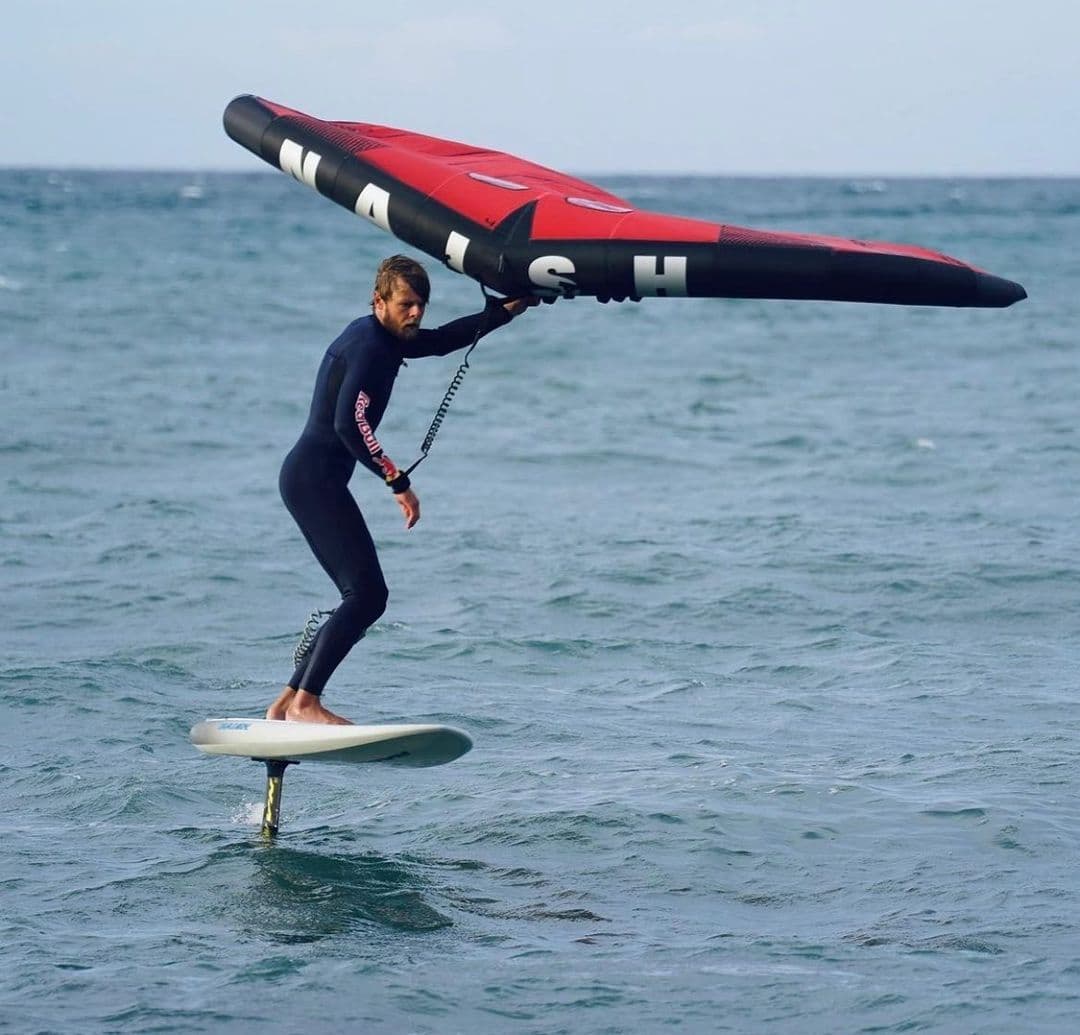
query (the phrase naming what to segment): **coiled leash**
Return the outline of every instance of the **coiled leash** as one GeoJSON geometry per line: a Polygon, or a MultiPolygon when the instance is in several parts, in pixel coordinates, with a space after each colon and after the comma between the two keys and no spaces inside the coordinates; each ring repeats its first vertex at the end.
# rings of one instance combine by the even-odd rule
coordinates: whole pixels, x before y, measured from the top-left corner
{"type": "Polygon", "coordinates": [[[488,293],[483,283],[480,283],[480,289],[485,300],[484,309],[471,342],[456,373],[452,379],[434,416],[421,446],[421,455],[403,472],[408,476],[426,458],[446,416],[452,402],[461,385],[470,366],[469,357],[486,330],[489,322],[489,304],[498,298],[488,293]]]}
{"type": "Polygon", "coordinates": [[[322,619],[334,614],[334,610],[323,611],[315,610],[308,618],[300,638],[294,650],[293,657],[294,665],[298,668],[310,652],[322,619]]]}

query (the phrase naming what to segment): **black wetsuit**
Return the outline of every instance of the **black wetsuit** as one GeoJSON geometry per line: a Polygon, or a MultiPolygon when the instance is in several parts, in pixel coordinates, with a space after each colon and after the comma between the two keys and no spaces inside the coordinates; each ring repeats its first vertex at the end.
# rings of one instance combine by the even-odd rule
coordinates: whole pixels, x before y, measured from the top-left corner
{"type": "Polygon", "coordinates": [[[374,434],[387,406],[395,380],[404,359],[448,354],[472,343],[480,326],[484,334],[512,319],[500,303],[492,300],[483,312],[451,322],[435,330],[421,330],[408,342],[389,334],[372,314],[354,320],[328,348],[318,371],[309,417],[300,438],[282,463],[279,484],[282,497],[316,557],[340,591],[343,600],[318,633],[307,656],[299,663],[288,685],[319,695],[331,675],[353,646],[385,610],[388,593],[371,535],[347,484],[358,462],[381,478],[396,493],[408,489],[409,481],[386,455],[374,434]]]}

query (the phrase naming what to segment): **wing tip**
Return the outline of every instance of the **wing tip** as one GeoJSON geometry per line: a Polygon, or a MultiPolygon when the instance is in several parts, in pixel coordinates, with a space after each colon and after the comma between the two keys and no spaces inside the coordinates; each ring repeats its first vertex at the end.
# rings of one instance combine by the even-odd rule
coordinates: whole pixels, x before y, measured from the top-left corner
{"type": "Polygon", "coordinates": [[[978,302],[979,307],[996,308],[1005,308],[1023,300],[1028,297],[1026,289],[1018,283],[992,274],[980,273],[976,283],[978,302]]]}

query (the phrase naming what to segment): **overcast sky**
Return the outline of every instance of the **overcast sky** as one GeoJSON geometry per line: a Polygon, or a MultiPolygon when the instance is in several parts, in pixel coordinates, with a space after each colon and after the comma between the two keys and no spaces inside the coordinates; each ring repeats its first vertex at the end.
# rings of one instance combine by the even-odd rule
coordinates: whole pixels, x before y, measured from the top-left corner
{"type": "Polygon", "coordinates": [[[179,0],[3,0],[0,51],[0,166],[256,169],[262,163],[223,136],[220,112],[234,95],[251,92],[325,118],[382,123],[497,148],[575,172],[685,172],[719,174],[1080,174],[1080,0],[593,0],[486,3],[481,0],[317,0],[179,0]]]}

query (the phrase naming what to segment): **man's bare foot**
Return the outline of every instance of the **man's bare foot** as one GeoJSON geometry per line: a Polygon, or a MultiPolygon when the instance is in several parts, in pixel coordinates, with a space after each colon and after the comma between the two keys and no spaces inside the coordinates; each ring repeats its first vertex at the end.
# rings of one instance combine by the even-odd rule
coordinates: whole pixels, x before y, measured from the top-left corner
{"type": "Polygon", "coordinates": [[[285,720],[287,717],[287,710],[297,692],[293,687],[286,686],[276,700],[266,711],[266,719],[275,720],[285,720]]]}
{"type": "Polygon", "coordinates": [[[285,717],[291,721],[315,723],[351,725],[351,721],[335,714],[323,706],[319,696],[300,689],[294,695],[288,705],[285,717]]]}

